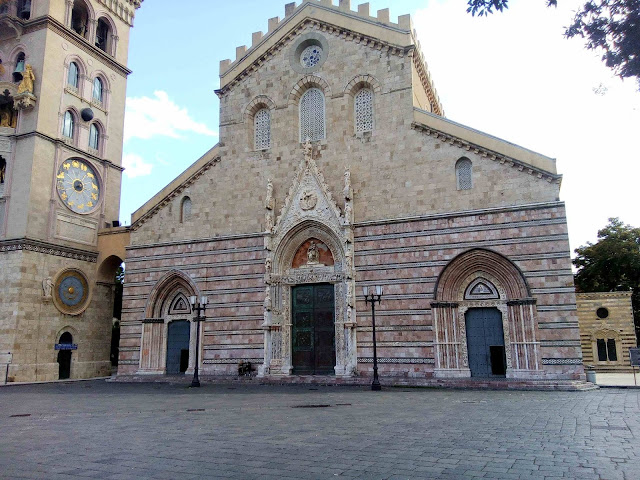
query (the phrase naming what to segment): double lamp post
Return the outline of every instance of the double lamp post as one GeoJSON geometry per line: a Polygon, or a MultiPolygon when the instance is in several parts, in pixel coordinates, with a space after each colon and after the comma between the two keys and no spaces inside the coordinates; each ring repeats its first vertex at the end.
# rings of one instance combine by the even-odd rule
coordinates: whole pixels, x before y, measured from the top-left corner
{"type": "Polygon", "coordinates": [[[208,301],[208,297],[203,296],[198,300],[197,296],[191,296],[190,301],[192,308],[196,312],[196,316],[193,319],[196,325],[196,336],[195,355],[194,376],[190,387],[200,387],[200,383],[198,375],[199,355],[200,322],[205,320],[205,315],[204,315],[208,301]]]}
{"type": "Polygon", "coordinates": [[[372,319],[373,351],[373,368],[374,374],[373,381],[371,385],[371,390],[376,391],[381,391],[381,385],[378,377],[377,356],[376,334],[375,325],[375,303],[380,304],[382,295],[383,293],[382,286],[378,285],[372,288],[370,293],[368,286],[364,286],[363,289],[366,304],[371,303],[372,319]]]}

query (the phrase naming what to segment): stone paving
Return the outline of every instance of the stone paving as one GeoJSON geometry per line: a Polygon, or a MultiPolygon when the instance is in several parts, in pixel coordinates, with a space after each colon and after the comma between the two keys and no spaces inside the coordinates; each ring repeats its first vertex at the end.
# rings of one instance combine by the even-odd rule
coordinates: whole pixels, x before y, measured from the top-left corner
{"type": "Polygon", "coordinates": [[[38,479],[81,478],[114,479],[335,479],[456,479],[460,478],[509,479],[513,478],[640,479],[640,389],[605,389],[583,392],[531,392],[390,388],[374,393],[362,387],[231,385],[204,384],[201,389],[191,389],[182,384],[124,383],[84,382],[0,387],[0,477],[38,479]]]}

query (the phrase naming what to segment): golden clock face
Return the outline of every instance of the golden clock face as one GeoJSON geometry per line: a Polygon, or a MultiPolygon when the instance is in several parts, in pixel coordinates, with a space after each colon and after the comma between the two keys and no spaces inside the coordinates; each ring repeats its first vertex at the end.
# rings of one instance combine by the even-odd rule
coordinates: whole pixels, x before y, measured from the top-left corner
{"type": "Polygon", "coordinates": [[[57,190],[61,200],[72,211],[78,213],[89,213],[94,210],[98,204],[100,197],[100,186],[94,169],[86,163],[78,159],[72,159],[63,162],[58,171],[57,177],[57,190]]]}

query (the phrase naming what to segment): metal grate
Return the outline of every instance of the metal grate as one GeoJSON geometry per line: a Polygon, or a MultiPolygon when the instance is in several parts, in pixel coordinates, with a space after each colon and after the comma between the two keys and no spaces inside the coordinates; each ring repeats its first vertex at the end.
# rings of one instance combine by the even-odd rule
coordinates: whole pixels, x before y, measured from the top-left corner
{"type": "Polygon", "coordinates": [[[325,138],[325,100],[323,92],[317,88],[311,88],[305,92],[300,101],[300,141],[303,142],[308,138],[312,141],[316,141],[325,138]]]}
{"type": "Polygon", "coordinates": [[[463,158],[457,162],[456,167],[457,186],[458,190],[467,190],[472,188],[472,164],[470,160],[463,158]]]}
{"type": "Polygon", "coordinates": [[[356,133],[369,132],[373,130],[373,93],[369,88],[364,88],[357,93],[355,99],[355,109],[356,133]]]}
{"type": "Polygon", "coordinates": [[[270,146],[270,111],[266,108],[258,111],[254,117],[254,137],[255,149],[258,150],[268,149],[270,146]]]}

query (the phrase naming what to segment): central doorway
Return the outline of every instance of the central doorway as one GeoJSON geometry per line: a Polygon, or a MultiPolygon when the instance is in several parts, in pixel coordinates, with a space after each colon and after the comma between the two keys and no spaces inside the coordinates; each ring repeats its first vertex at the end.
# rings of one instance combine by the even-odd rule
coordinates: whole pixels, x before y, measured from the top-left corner
{"type": "Polygon", "coordinates": [[[469,365],[472,377],[504,377],[506,373],[506,362],[502,315],[498,308],[472,308],[467,311],[465,317],[468,354],[469,365]]]}
{"type": "Polygon", "coordinates": [[[189,357],[190,325],[190,321],[182,320],[172,321],[168,326],[167,350],[166,371],[167,374],[176,374],[185,373],[188,367],[189,357]]]}
{"type": "Polygon", "coordinates": [[[315,284],[292,287],[292,361],[294,374],[321,375],[334,374],[336,362],[335,347],[335,319],[334,286],[330,284],[315,284]]]}
{"type": "MultiPolygon", "coordinates": [[[[59,379],[69,379],[71,372],[71,367],[72,349],[59,349],[57,356],[57,362],[59,365],[59,379]]],[[[60,337],[58,343],[62,345],[69,345],[73,344],[73,338],[70,332],[64,332],[60,337]]]]}

